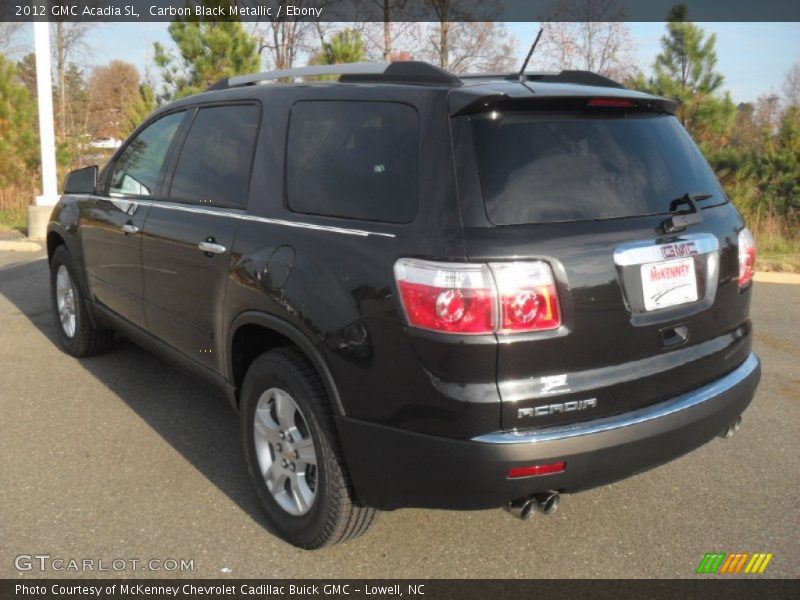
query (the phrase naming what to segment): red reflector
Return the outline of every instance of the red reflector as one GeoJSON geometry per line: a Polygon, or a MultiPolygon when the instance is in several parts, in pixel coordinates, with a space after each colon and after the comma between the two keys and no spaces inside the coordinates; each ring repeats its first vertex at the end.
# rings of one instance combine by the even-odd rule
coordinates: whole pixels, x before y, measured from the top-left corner
{"type": "Polygon", "coordinates": [[[593,98],[588,102],[588,106],[593,107],[633,107],[635,104],[633,100],[626,99],[606,98],[593,98]]]}
{"type": "Polygon", "coordinates": [[[508,474],[508,478],[515,478],[544,475],[565,472],[566,463],[563,461],[541,465],[536,465],[521,467],[514,467],[509,469],[508,474]]]}

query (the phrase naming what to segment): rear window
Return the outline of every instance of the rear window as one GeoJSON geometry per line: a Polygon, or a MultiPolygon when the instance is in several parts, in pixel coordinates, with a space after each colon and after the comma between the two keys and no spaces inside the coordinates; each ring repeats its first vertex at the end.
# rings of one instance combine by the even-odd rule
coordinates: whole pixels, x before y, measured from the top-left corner
{"type": "Polygon", "coordinates": [[[723,203],[725,198],[714,174],[684,129],[674,117],[661,115],[608,116],[560,114],[494,113],[471,118],[481,181],[488,218],[497,225],[609,219],[669,212],[670,201],[687,193],[708,193],[714,196],[702,202],[701,206],[723,203]]]}
{"type": "Polygon", "coordinates": [[[387,222],[410,222],[416,216],[419,184],[419,125],[416,109],[404,104],[380,102],[306,101],[298,103],[292,108],[287,145],[287,195],[289,208],[295,212],[387,222]]]}

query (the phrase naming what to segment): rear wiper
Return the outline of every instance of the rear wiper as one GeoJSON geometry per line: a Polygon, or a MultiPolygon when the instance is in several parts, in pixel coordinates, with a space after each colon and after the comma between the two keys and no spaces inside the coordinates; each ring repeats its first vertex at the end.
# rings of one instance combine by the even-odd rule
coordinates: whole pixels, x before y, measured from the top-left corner
{"type": "Polygon", "coordinates": [[[697,207],[696,202],[710,198],[714,195],[707,193],[691,194],[688,193],[670,202],[669,211],[673,215],[661,223],[661,228],[664,233],[673,233],[685,230],[687,226],[702,222],[703,218],[702,214],[697,207]],[[688,205],[688,210],[677,210],[681,205],[688,205]]]}

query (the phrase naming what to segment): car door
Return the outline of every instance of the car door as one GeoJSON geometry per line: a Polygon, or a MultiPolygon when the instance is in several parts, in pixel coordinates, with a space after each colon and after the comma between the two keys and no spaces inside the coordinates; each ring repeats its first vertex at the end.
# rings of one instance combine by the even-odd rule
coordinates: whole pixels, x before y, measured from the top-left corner
{"type": "Polygon", "coordinates": [[[161,116],[137,132],[114,158],[105,171],[96,193],[80,207],[82,249],[90,292],[93,300],[139,326],[145,326],[143,303],[143,279],[141,265],[141,231],[145,222],[151,200],[159,195],[171,149],[186,113],[179,111],[161,116]]]}
{"type": "Polygon", "coordinates": [[[181,148],[175,159],[166,200],[153,203],[146,221],[143,242],[143,263],[145,312],[149,330],[180,352],[215,370],[221,367],[217,354],[220,319],[234,239],[248,199],[253,158],[260,117],[260,105],[249,103],[200,106],[194,112],[181,148]]]}

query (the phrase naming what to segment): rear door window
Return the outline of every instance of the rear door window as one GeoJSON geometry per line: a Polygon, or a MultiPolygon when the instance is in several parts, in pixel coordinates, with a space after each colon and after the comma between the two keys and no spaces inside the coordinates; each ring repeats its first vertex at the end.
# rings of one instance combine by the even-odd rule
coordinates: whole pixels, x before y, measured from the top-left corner
{"type": "Polygon", "coordinates": [[[259,122],[260,110],[257,105],[225,105],[200,108],[192,123],[191,128],[183,145],[170,188],[170,200],[244,209],[248,200],[251,171],[259,122]]]}
{"type": "Polygon", "coordinates": [[[419,131],[418,114],[414,108],[405,104],[382,102],[304,101],[294,105],[291,112],[287,148],[287,199],[289,208],[295,212],[367,220],[403,223],[412,221],[416,215],[419,190],[419,131]]]}
{"type": "Polygon", "coordinates": [[[498,225],[605,219],[667,213],[671,201],[685,194],[713,194],[700,205],[707,206],[727,201],[715,175],[684,129],[673,116],[655,115],[602,116],[578,114],[494,113],[471,118],[482,188],[489,220],[498,225]]]}

